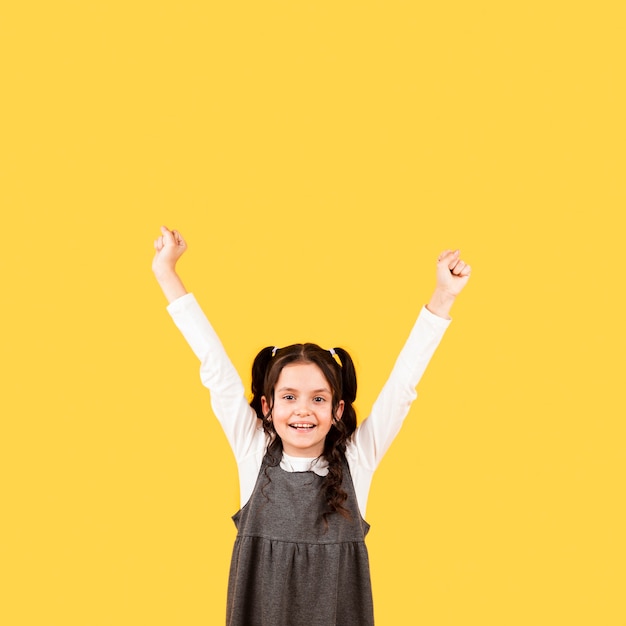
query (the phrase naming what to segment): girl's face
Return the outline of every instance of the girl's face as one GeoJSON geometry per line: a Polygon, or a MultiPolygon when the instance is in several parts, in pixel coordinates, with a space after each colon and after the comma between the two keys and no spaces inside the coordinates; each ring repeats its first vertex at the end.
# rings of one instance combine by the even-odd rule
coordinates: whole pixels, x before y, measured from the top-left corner
{"type": "MultiPolygon", "coordinates": [[[[284,367],[279,376],[274,389],[274,403],[271,416],[275,431],[282,440],[283,449],[286,455],[309,458],[316,458],[323,453],[325,438],[333,424],[333,401],[331,387],[318,366],[312,363],[296,363],[284,367]]],[[[270,408],[265,396],[262,396],[262,411],[267,416],[270,408]]],[[[342,399],[337,407],[335,418],[340,419],[343,412],[344,403],[342,399]]]]}

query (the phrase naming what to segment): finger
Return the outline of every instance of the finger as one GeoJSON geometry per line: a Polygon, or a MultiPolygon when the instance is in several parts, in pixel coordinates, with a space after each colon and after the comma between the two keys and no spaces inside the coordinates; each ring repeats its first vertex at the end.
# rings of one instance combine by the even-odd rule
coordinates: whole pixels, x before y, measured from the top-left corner
{"type": "Polygon", "coordinates": [[[439,257],[439,262],[447,264],[449,269],[453,269],[452,268],[458,259],[460,252],[457,248],[457,250],[446,250],[441,253],[439,257]]]}
{"type": "Polygon", "coordinates": [[[186,243],[180,232],[176,230],[172,230],[173,236],[175,241],[178,246],[186,247],[186,243]]]}
{"type": "Polygon", "coordinates": [[[467,277],[465,276],[470,276],[471,272],[471,266],[466,264],[461,273],[460,272],[460,276],[467,277]]]}
{"type": "Polygon", "coordinates": [[[460,259],[459,258],[460,251],[458,249],[454,251],[447,255],[447,257],[443,260],[447,263],[449,271],[453,271],[460,259]]]}
{"type": "Polygon", "coordinates": [[[162,234],[161,238],[163,242],[163,245],[174,245],[175,243],[174,236],[172,232],[164,226],[161,226],[161,230],[162,234]]]}
{"type": "Polygon", "coordinates": [[[439,255],[437,261],[438,263],[443,262],[452,251],[450,250],[443,250],[439,255]]]}
{"type": "Polygon", "coordinates": [[[460,275],[465,267],[465,263],[461,260],[458,260],[453,269],[451,270],[453,274],[458,275],[460,275]]]}
{"type": "Polygon", "coordinates": [[[460,260],[458,259],[451,259],[453,260],[448,263],[448,269],[452,272],[454,272],[455,269],[460,262],[460,260]]]}

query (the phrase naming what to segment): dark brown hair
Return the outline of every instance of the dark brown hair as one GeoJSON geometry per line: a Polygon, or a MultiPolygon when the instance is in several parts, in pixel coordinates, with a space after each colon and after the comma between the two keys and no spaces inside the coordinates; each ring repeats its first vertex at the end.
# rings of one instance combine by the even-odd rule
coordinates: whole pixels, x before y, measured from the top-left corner
{"type": "Polygon", "coordinates": [[[268,347],[260,351],[253,362],[252,371],[252,391],[253,397],[250,405],[262,421],[263,427],[269,442],[267,452],[269,464],[275,466],[280,464],[283,449],[282,441],[275,431],[271,418],[274,399],[274,388],[283,368],[288,365],[300,363],[311,363],[318,366],[331,387],[333,420],[330,430],[326,436],[322,455],[328,463],[328,472],[323,484],[326,498],[327,510],[324,514],[324,521],[331,514],[337,512],[349,518],[349,513],[343,505],[348,496],[342,487],[343,473],[346,446],[356,429],[356,413],[353,405],[356,395],[357,387],[356,374],[353,362],[349,354],[341,348],[333,349],[341,363],[340,365],[330,352],[313,343],[291,345],[280,349],[268,347]],[[334,418],[341,399],[345,402],[341,419],[334,418]],[[269,405],[268,415],[263,415],[261,399],[264,395],[269,405]]]}

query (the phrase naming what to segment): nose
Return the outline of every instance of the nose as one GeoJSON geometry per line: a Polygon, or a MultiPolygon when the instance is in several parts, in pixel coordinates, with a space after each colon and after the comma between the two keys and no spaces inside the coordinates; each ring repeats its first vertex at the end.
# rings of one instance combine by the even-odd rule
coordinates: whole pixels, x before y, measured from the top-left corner
{"type": "Polygon", "coordinates": [[[295,415],[301,417],[306,416],[310,414],[310,410],[306,407],[300,407],[295,410],[295,415]]]}

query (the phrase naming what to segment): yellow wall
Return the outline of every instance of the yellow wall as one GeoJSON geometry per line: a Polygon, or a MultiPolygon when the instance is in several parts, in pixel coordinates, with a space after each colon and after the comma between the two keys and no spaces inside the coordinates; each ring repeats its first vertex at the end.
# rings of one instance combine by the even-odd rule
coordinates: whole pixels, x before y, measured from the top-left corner
{"type": "Polygon", "coordinates": [[[433,283],[435,258],[443,247],[461,247],[475,274],[453,310],[454,323],[422,382],[409,421],[375,477],[367,517],[377,620],[379,626],[624,626],[626,569],[624,486],[626,476],[623,377],[625,369],[623,221],[625,185],[624,9],[621,2],[529,2],[277,1],[34,1],[7,3],[0,23],[2,275],[1,572],[0,622],[9,626],[190,626],[222,623],[237,494],[236,467],[197,376],[197,362],[171,322],[149,266],[160,223],[182,230],[190,244],[180,270],[211,318],[243,377],[260,346],[303,340],[344,346],[354,354],[360,374],[359,415],[364,418],[433,283]]]}

